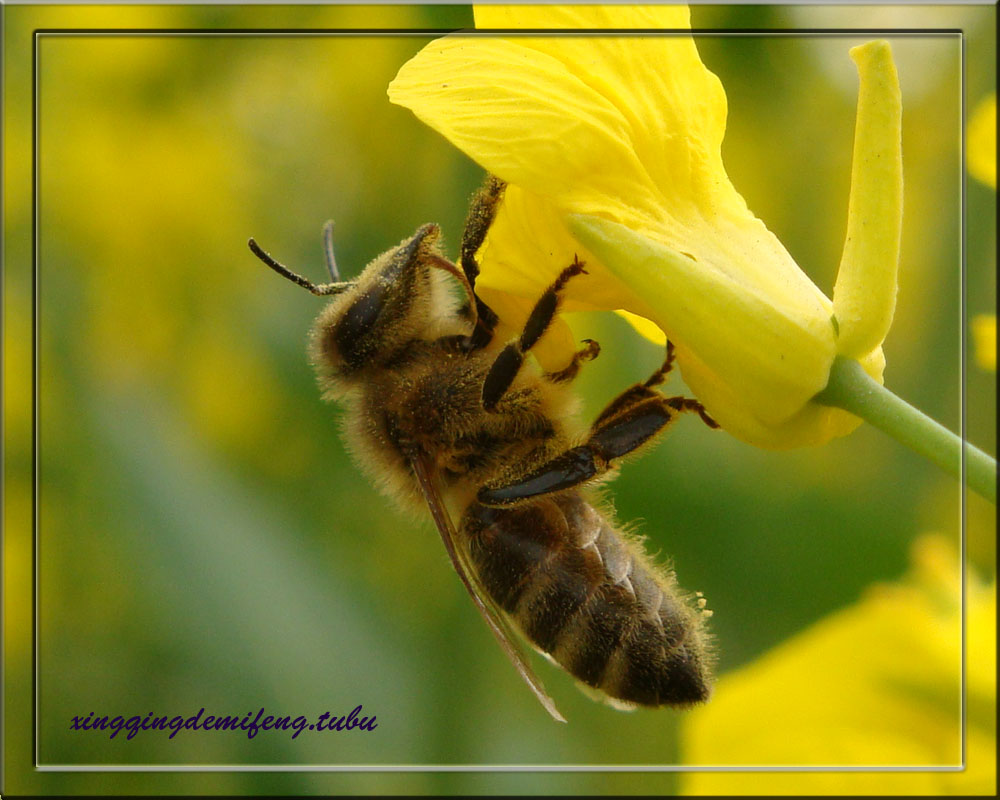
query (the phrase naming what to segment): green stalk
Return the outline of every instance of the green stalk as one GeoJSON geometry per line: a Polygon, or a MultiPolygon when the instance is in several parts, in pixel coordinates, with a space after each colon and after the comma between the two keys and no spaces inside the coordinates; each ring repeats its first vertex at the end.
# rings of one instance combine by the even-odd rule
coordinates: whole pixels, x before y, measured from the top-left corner
{"type": "Polygon", "coordinates": [[[831,370],[829,384],[813,399],[820,404],[844,409],[878,428],[934,463],[954,477],[961,479],[962,452],[964,447],[966,483],[971,489],[996,504],[997,468],[995,459],[973,446],[898,397],[868,375],[857,361],[837,356],[831,370]]]}

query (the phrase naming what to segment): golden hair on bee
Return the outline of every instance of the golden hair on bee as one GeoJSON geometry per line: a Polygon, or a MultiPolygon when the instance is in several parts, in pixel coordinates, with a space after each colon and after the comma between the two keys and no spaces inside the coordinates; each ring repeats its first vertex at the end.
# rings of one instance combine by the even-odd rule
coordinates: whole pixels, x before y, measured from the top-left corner
{"type": "Polygon", "coordinates": [[[317,295],[333,297],[313,325],[309,350],[325,396],[344,405],[344,440],[355,459],[380,491],[409,508],[428,508],[455,569],[494,636],[534,693],[555,719],[564,721],[520,650],[514,628],[535,648],[609,703],[621,707],[689,706],[710,696],[712,658],[705,621],[710,615],[703,597],[681,591],[672,569],[654,565],[634,535],[623,533],[592,498],[593,486],[610,476],[619,463],[659,435],[683,412],[696,412],[710,427],[718,427],[695,399],[664,396],[658,389],[672,367],[675,352],[668,342],[665,363],[646,381],[630,387],[609,403],[587,431],[571,428],[576,402],[568,387],[584,363],[598,356],[599,346],[589,339],[562,370],[542,374],[525,358],[556,316],[565,284],[586,274],[585,265],[575,257],[538,300],[519,335],[507,342],[496,341],[497,316],[476,293],[477,254],[502,199],[505,184],[491,176],[474,198],[462,240],[459,267],[439,251],[439,226],[427,224],[370,263],[355,281],[341,281],[333,254],[331,224],[324,230],[331,283],[316,285],[280,264],[249,240],[252,251],[278,273],[317,295]],[[451,280],[463,288],[464,301],[456,302],[445,284],[451,280]]]}

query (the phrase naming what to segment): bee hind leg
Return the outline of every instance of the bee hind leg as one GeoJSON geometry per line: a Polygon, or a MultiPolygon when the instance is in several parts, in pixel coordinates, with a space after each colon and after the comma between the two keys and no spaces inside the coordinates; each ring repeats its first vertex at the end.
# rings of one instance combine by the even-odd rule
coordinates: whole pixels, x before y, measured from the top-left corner
{"type": "MultiPolygon", "coordinates": [[[[560,292],[572,277],[585,273],[584,264],[575,257],[573,263],[562,271],[555,281],[540,297],[529,316],[519,337],[508,343],[496,358],[483,383],[482,396],[483,408],[488,411],[495,411],[498,403],[513,382],[523,363],[524,355],[536,344],[550,324],[558,308],[560,292]]],[[[568,380],[574,377],[579,368],[579,362],[596,356],[599,348],[592,342],[574,357],[574,361],[563,372],[551,373],[552,378],[559,380],[568,380]]]]}
{"type": "Polygon", "coordinates": [[[613,400],[597,418],[585,443],[561,453],[528,475],[509,485],[498,487],[484,487],[478,494],[479,503],[489,506],[502,506],[579,486],[599,477],[615,467],[614,461],[637,450],[663,431],[683,412],[697,412],[710,427],[718,427],[698,401],[691,398],[665,396],[652,387],[660,384],[672,365],[673,357],[672,348],[668,348],[668,355],[664,365],[646,382],[634,385],[613,400]]]}
{"type": "MultiPolygon", "coordinates": [[[[654,388],[662,384],[672,370],[675,359],[675,349],[673,343],[668,340],[666,348],[666,357],[663,363],[645,382],[634,385],[615,398],[603,409],[592,426],[592,430],[596,431],[604,426],[613,418],[649,398],[667,398],[654,388]]],[[[719,427],[699,402],[693,399],[679,397],[669,398],[685,410],[698,413],[705,424],[714,429],[719,427]]]]}

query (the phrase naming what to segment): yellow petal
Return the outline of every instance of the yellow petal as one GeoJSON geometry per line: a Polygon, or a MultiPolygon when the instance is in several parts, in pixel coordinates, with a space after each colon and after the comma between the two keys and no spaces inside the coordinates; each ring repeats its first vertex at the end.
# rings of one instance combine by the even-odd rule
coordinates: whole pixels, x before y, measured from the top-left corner
{"type": "MultiPolygon", "coordinates": [[[[752,410],[743,397],[728,380],[682,348],[678,348],[677,358],[683,378],[693,393],[706,407],[723,428],[737,438],[754,446],[771,449],[787,449],[824,444],[834,438],[846,435],[856,429],[862,422],[858,417],[841,410],[808,403],[776,427],[766,422],[752,410]]],[[[871,357],[860,362],[866,372],[879,379],[885,364],[879,349],[871,357]]]]}
{"type": "MultiPolygon", "coordinates": [[[[701,63],[693,36],[625,35],[610,36],[518,37],[515,46],[549,55],[560,62],[568,72],[607,99],[625,121],[631,146],[658,192],[660,207],[651,214],[656,220],[666,207],[695,205],[710,212],[721,202],[743,204],[726,180],[720,183],[717,176],[724,171],[720,154],[727,113],[725,93],[718,78],[701,63]]],[[[689,12],[685,6],[477,6],[476,19],[477,27],[511,27],[596,30],[601,28],[679,30],[689,30],[689,12]]],[[[514,182],[548,196],[580,214],[595,212],[567,204],[543,183],[532,186],[516,178],[514,182]]],[[[626,205],[644,206],[640,197],[622,197],[626,205]]]]}
{"type": "Polygon", "coordinates": [[[617,313],[623,318],[642,336],[657,345],[662,346],[666,345],[666,335],[655,323],[643,317],[625,310],[618,310],[617,313]]]}
{"type": "Polygon", "coordinates": [[[556,206],[542,197],[517,186],[508,186],[500,209],[480,251],[481,274],[476,286],[489,290],[503,291],[523,298],[537,299],[557,275],[577,257],[586,263],[587,274],[574,278],[563,293],[565,310],[604,310],[628,306],[635,298],[620,281],[604,269],[597,258],[572,236],[566,226],[565,217],[556,206]]]}
{"type": "MultiPolygon", "coordinates": [[[[834,355],[834,331],[827,311],[818,305],[811,314],[799,304],[787,306],[773,302],[773,298],[745,280],[738,279],[710,263],[705,263],[614,223],[590,217],[571,216],[572,231],[625,286],[632,287],[636,297],[627,308],[656,323],[679,348],[678,358],[686,381],[689,375],[685,362],[692,356],[722,377],[740,401],[737,405],[751,407],[763,426],[779,426],[797,413],[826,384],[834,355]]],[[[727,410],[705,403],[711,413],[727,410]]]]}
{"type": "Polygon", "coordinates": [[[633,5],[518,5],[486,4],[473,7],[476,29],[659,29],[664,30],[690,28],[690,17],[687,5],[653,5],[649,6],[633,5]]]}
{"type": "Polygon", "coordinates": [[[977,105],[968,123],[967,134],[967,160],[969,173],[990,187],[996,190],[996,152],[997,148],[996,127],[996,95],[992,92],[977,105]]]}
{"type": "Polygon", "coordinates": [[[902,213],[901,96],[889,42],[881,40],[853,48],[850,52],[858,67],[860,84],[846,240],[834,292],[834,311],[839,327],[838,353],[849,358],[860,358],[880,346],[890,327],[895,308],[902,213]]]}
{"type": "Polygon", "coordinates": [[[411,108],[415,114],[492,173],[511,183],[556,199],[558,203],[584,213],[607,214],[631,224],[638,216],[629,210],[633,205],[652,215],[659,204],[656,188],[636,156],[627,122],[615,106],[549,54],[511,41],[481,37],[449,36],[432,42],[402,67],[388,90],[390,101],[411,108]],[[588,176],[587,184],[580,181],[580,175],[588,176]]]}
{"type": "MultiPolygon", "coordinates": [[[[722,210],[731,216],[751,216],[726,177],[720,156],[726,116],[725,94],[717,77],[703,66],[691,36],[525,36],[514,39],[454,35],[431,43],[401,69],[389,88],[389,100],[405,106],[491,172],[558,205],[562,211],[600,215],[641,230],[662,228],[675,238],[683,238],[705,218],[722,210]]],[[[540,27],[596,26],[616,19],[618,27],[687,24],[686,13],[673,9],[574,9],[548,7],[535,11],[540,27]]]]}

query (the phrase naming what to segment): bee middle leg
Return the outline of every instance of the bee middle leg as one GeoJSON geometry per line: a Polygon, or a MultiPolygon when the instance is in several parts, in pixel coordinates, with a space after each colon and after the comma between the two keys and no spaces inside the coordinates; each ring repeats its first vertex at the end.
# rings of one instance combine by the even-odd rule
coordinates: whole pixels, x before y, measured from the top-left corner
{"type": "MultiPolygon", "coordinates": [[[[494,361],[484,381],[482,391],[482,404],[486,411],[494,412],[500,400],[512,384],[523,363],[525,354],[536,344],[550,324],[558,308],[560,292],[572,277],[585,273],[584,264],[575,257],[573,263],[562,271],[552,285],[542,294],[530,314],[519,337],[508,343],[494,361]]],[[[572,379],[578,371],[580,362],[595,357],[600,350],[596,343],[588,339],[588,345],[575,355],[570,365],[562,371],[548,374],[549,379],[558,382],[572,379]]]]}
{"type": "Polygon", "coordinates": [[[578,373],[583,362],[592,360],[598,356],[600,352],[600,347],[599,343],[591,339],[584,339],[583,342],[585,346],[575,353],[569,365],[561,370],[545,373],[545,378],[551,382],[556,383],[566,383],[574,379],[578,373]]]}
{"type": "Polygon", "coordinates": [[[517,503],[535,497],[576,487],[602,475],[614,467],[614,460],[634,451],[660,433],[683,412],[695,412],[712,428],[719,427],[696,399],[682,397],[667,397],[653,388],[663,382],[673,363],[673,347],[668,344],[667,358],[662,367],[645,382],[631,387],[609,403],[595,421],[587,441],[556,456],[517,482],[502,487],[484,487],[478,494],[479,503],[489,506],[500,506],[517,503]]]}

